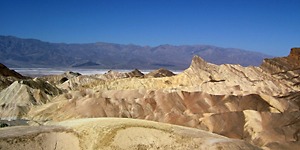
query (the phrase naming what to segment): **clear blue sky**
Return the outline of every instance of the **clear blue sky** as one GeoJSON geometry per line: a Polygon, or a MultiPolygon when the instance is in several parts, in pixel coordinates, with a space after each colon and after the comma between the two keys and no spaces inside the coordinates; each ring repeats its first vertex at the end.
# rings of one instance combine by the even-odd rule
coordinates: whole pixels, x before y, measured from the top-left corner
{"type": "Polygon", "coordinates": [[[103,42],[157,46],[162,44],[181,45],[198,45],[205,44],[223,47],[239,48],[253,51],[257,51],[276,56],[281,56],[288,55],[290,48],[300,46],[300,0],[0,0],[0,35],[10,35],[25,38],[34,38],[51,42],[80,43],[103,42]]]}

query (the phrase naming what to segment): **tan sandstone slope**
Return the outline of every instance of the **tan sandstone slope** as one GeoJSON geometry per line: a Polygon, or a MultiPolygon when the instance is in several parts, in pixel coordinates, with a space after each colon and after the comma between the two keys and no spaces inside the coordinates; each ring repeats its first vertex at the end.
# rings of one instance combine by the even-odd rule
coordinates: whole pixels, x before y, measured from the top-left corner
{"type": "Polygon", "coordinates": [[[177,149],[188,149],[211,150],[227,149],[234,150],[254,150],[259,148],[241,140],[231,139],[204,131],[190,128],[154,122],[130,119],[104,118],[96,119],[85,119],[71,120],[53,124],[49,126],[31,127],[14,127],[6,129],[0,129],[0,149],[39,149],[50,150],[54,149],[77,150],[84,149],[89,150],[93,150],[97,149],[102,150],[123,150],[160,149],[170,150],[177,149]]]}
{"type": "Polygon", "coordinates": [[[36,105],[41,105],[46,103],[50,101],[53,97],[62,93],[61,90],[54,86],[44,81],[37,79],[25,79],[27,80],[16,81],[0,92],[0,119],[9,119],[7,120],[23,118],[24,114],[25,116],[30,109],[30,108],[36,105]]]}

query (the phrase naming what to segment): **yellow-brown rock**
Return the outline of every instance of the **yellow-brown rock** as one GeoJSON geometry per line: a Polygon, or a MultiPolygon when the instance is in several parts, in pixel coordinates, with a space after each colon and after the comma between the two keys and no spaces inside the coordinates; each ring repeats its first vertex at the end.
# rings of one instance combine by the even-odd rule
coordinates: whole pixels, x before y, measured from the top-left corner
{"type": "Polygon", "coordinates": [[[32,106],[37,105],[41,105],[46,103],[55,96],[61,94],[61,90],[53,86],[48,83],[41,80],[35,79],[32,80],[30,79],[26,80],[16,81],[15,82],[5,89],[0,92],[0,119],[9,119],[7,120],[16,119],[24,118],[22,117],[25,116],[32,106]]]}
{"type": "Polygon", "coordinates": [[[47,149],[86,150],[129,150],[151,149],[155,150],[162,149],[170,150],[177,149],[183,149],[216,150],[220,149],[241,150],[258,150],[259,148],[241,140],[232,139],[200,130],[196,129],[154,122],[130,119],[102,118],[96,119],[83,119],[73,120],[52,124],[52,126],[30,127],[17,127],[0,129],[0,149],[47,149]]]}

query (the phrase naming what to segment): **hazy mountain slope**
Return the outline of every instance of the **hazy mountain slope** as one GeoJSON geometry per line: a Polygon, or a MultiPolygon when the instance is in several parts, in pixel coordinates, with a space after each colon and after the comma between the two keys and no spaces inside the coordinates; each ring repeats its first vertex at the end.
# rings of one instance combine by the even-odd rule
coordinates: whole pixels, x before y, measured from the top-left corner
{"type": "Polygon", "coordinates": [[[72,67],[77,66],[99,68],[106,68],[131,69],[136,68],[151,69],[155,69],[163,67],[170,69],[184,69],[188,67],[190,61],[194,55],[198,55],[210,62],[217,64],[229,63],[240,64],[244,66],[261,64],[262,60],[268,56],[260,53],[228,48],[223,48],[203,45],[187,46],[182,46],[162,45],[154,47],[131,45],[125,45],[106,43],[73,44],[55,43],[50,43],[32,39],[25,39],[9,36],[0,36],[0,59],[2,63],[10,67],[72,67]]]}

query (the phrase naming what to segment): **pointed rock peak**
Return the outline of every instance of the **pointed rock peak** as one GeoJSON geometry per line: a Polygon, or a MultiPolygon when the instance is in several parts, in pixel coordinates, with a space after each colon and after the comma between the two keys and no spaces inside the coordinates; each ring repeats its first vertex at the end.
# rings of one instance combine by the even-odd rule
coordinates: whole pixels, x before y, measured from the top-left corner
{"type": "MultiPolygon", "coordinates": [[[[278,57],[270,59],[265,59],[260,67],[264,70],[271,73],[272,74],[281,73],[289,71],[299,70],[300,68],[300,48],[291,48],[290,54],[286,57],[278,57]]],[[[298,72],[297,74],[299,74],[298,72]]]]}
{"type": "Polygon", "coordinates": [[[192,60],[190,67],[191,68],[195,68],[193,69],[199,68],[203,68],[207,66],[208,64],[205,60],[200,57],[196,55],[195,55],[192,60]]]}
{"type": "Polygon", "coordinates": [[[144,75],[140,70],[136,69],[135,69],[132,71],[128,73],[135,77],[140,77],[144,75]]]}
{"type": "Polygon", "coordinates": [[[5,77],[11,76],[16,78],[19,79],[24,79],[26,78],[17,72],[13,70],[11,70],[7,67],[4,65],[0,63],[0,75],[1,75],[5,77]]]}
{"type": "Polygon", "coordinates": [[[159,68],[161,69],[155,70],[153,71],[148,73],[147,75],[146,73],[146,77],[168,77],[176,75],[172,72],[164,68],[159,68]]]}
{"type": "Polygon", "coordinates": [[[133,71],[126,73],[119,73],[121,74],[125,77],[127,78],[136,77],[143,77],[144,75],[140,70],[136,69],[133,70],[133,71]]]}
{"type": "Polygon", "coordinates": [[[6,66],[1,63],[0,64],[0,69],[8,69],[6,66]]]}
{"type": "Polygon", "coordinates": [[[291,48],[290,54],[289,54],[288,58],[295,61],[298,61],[299,64],[300,58],[300,48],[291,48]]]}

